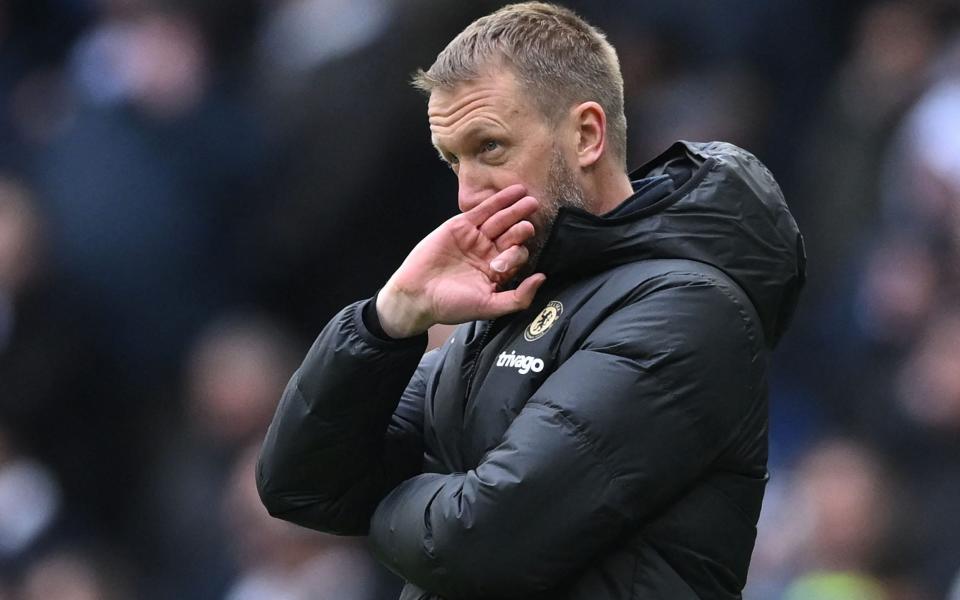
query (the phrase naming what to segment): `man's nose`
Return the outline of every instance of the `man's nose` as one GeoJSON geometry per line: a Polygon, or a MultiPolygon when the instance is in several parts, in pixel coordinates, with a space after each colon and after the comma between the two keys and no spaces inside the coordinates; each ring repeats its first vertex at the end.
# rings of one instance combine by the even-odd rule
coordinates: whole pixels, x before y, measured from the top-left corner
{"type": "Polygon", "coordinates": [[[467,212],[492,195],[497,191],[491,180],[483,175],[482,171],[461,163],[458,174],[458,205],[461,212],[467,212]]]}

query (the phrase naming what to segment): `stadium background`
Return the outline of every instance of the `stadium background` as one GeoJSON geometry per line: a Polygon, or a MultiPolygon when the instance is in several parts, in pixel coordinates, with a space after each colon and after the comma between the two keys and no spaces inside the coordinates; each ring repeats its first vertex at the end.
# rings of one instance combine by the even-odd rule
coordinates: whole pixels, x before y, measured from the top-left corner
{"type": "MultiPolygon", "coordinates": [[[[0,600],[183,599],[374,599],[395,597],[396,582],[373,566],[360,543],[307,532],[267,518],[253,489],[253,456],[284,382],[318,329],[343,304],[372,294],[416,240],[455,210],[455,181],[430,148],[422,99],[405,81],[468,22],[502,3],[409,0],[0,0],[0,600]]],[[[776,355],[771,406],[771,480],[745,598],[752,600],[960,599],[960,76],[960,3],[947,0],[565,1],[607,32],[619,51],[626,80],[631,164],[637,165],[675,139],[725,139],[752,149],[777,175],[808,241],[810,281],[793,329],[776,355]]]]}

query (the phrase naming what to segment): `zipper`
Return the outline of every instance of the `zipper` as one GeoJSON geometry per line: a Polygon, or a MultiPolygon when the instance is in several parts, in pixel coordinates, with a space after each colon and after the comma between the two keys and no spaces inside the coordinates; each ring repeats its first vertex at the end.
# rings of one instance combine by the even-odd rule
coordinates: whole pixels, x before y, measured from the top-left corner
{"type": "Polygon", "coordinates": [[[486,327],[480,339],[476,350],[471,358],[472,364],[470,372],[467,379],[464,400],[464,404],[469,400],[472,390],[473,383],[475,379],[479,365],[479,359],[483,350],[488,343],[497,319],[485,321],[486,327]]]}
{"type": "MultiPolygon", "coordinates": [[[[489,341],[495,330],[497,322],[505,318],[515,316],[519,313],[513,313],[491,320],[484,321],[487,326],[480,338],[478,346],[472,357],[473,362],[466,383],[465,395],[463,401],[465,405],[469,400],[479,365],[479,361],[480,355],[489,341]]],[[[515,281],[508,286],[513,289],[517,286],[515,281]]]]}

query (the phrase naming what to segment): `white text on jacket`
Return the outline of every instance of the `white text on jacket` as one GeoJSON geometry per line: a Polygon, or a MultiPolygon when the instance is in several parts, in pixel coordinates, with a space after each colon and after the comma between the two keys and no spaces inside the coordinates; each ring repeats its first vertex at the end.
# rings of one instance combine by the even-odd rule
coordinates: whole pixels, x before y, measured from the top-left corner
{"type": "Polygon", "coordinates": [[[542,359],[532,356],[518,355],[512,350],[509,354],[504,351],[497,358],[496,366],[501,367],[517,368],[519,374],[525,374],[531,371],[538,373],[542,371],[544,367],[544,363],[542,359]]]}

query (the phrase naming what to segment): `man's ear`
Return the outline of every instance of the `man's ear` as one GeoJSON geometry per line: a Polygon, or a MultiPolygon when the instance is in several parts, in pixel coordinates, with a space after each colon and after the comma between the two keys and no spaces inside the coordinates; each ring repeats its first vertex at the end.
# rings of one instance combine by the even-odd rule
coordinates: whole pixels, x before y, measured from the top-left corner
{"type": "Polygon", "coordinates": [[[606,139],[606,117],[603,109],[597,102],[589,101],[575,106],[572,113],[573,121],[577,129],[577,138],[576,153],[578,164],[581,168],[588,168],[594,165],[601,157],[605,151],[606,139]]]}

